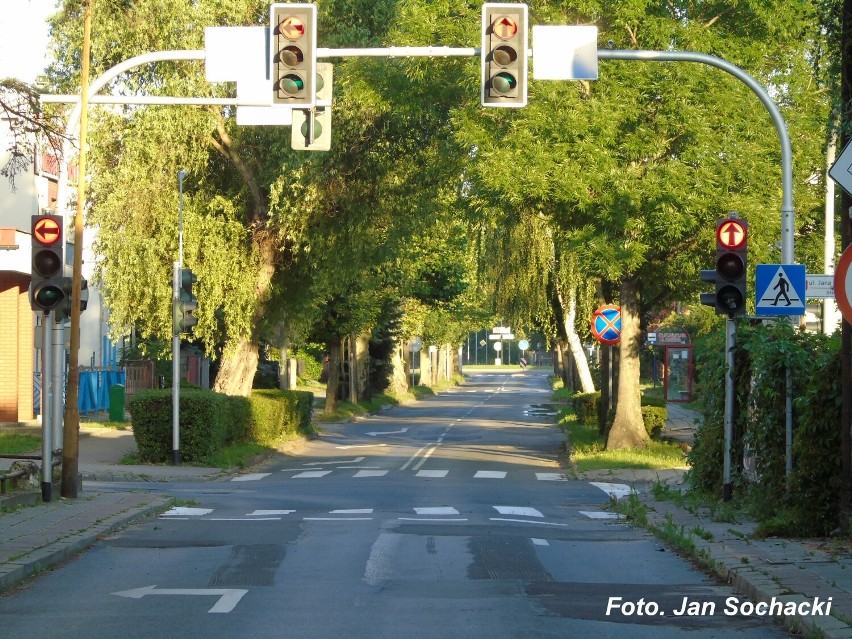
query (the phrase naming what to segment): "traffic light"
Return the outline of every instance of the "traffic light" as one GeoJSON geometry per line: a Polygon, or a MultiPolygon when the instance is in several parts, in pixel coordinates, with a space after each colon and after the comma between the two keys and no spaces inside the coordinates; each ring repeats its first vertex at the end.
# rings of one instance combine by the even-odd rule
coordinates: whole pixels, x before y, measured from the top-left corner
{"type": "Polygon", "coordinates": [[[66,294],[63,285],[63,260],[64,246],[62,217],[54,215],[34,215],[31,219],[32,249],[32,267],[29,294],[31,308],[35,311],[49,311],[57,307],[63,300],[66,294]]]}
{"type": "MultiPolygon", "coordinates": [[[[64,294],[64,298],[60,304],[56,308],[56,321],[60,321],[71,317],[72,309],[72,283],[73,281],[71,277],[60,278],[62,289],[64,294]]],[[[88,284],[86,278],[81,278],[80,312],[86,311],[88,300],[88,284]]]]}
{"type": "Polygon", "coordinates": [[[719,219],[716,226],[716,255],[715,270],[701,270],[702,281],[715,283],[715,294],[701,294],[701,303],[715,307],[717,313],[733,317],[745,314],[748,294],[747,279],[748,222],[744,219],[734,218],[719,219]]]}
{"type": "Polygon", "coordinates": [[[294,4],[276,3],[271,5],[270,24],[271,63],[273,87],[273,105],[281,105],[299,107],[314,107],[316,99],[315,79],[316,71],[316,20],[317,10],[315,4],[294,4]]]}
{"type": "Polygon", "coordinates": [[[527,102],[528,46],[527,4],[493,3],[485,3],[482,8],[481,86],[481,102],[482,106],[501,107],[524,107],[527,102]]]}
{"type": "Polygon", "coordinates": [[[197,278],[193,272],[189,269],[181,269],[180,274],[179,288],[177,292],[177,299],[173,299],[173,329],[175,335],[185,332],[189,332],[191,328],[195,326],[198,321],[194,314],[198,307],[197,299],[192,292],[192,284],[196,282],[197,278]]]}
{"type": "Polygon", "coordinates": [[[317,63],[317,68],[315,81],[316,95],[316,106],[311,109],[294,109],[291,131],[291,148],[298,150],[309,150],[326,151],[330,150],[331,140],[331,110],[333,71],[333,65],[329,63],[317,63]]]}

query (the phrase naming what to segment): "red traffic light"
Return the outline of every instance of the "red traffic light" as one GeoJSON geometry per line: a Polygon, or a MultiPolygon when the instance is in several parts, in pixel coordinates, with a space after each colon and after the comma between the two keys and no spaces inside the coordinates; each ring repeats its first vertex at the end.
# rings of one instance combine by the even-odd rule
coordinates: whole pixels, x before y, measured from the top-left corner
{"type": "Polygon", "coordinates": [[[720,222],[717,226],[717,248],[734,249],[740,247],[747,239],[747,223],[743,220],[727,219],[720,222]]]}
{"type": "Polygon", "coordinates": [[[278,29],[278,33],[287,39],[293,41],[300,39],[305,35],[306,29],[304,21],[299,16],[288,16],[279,21],[278,29]]]}
{"type": "Polygon", "coordinates": [[[62,234],[62,230],[59,222],[54,217],[36,217],[33,226],[32,232],[34,241],[43,246],[51,246],[61,240],[62,234]]]}
{"type": "Polygon", "coordinates": [[[492,33],[500,39],[506,40],[515,36],[518,30],[518,25],[515,20],[508,16],[501,16],[492,22],[492,33]]]}

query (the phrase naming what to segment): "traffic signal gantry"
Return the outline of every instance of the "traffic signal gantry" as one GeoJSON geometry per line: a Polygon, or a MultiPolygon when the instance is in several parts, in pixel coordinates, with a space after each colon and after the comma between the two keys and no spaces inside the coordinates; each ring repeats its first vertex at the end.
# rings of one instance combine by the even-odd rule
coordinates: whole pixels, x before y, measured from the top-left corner
{"type": "Polygon", "coordinates": [[[747,277],[748,224],[746,219],[731,217],[716,221],[716,254],[715,269],[701,270],[701,281],[715,284],[715,293],[701,293],[700,298],[701,303],[715,308],[716,313],[733,317],[744,315],[746,311],[746,301],[748,297],[747,277]]]}
{"type": "Polygon", "coordinates": [[[270,6],[270,38],[272,58],[271,63],[273,86],[273,105],[279,105],[306,108],[312,108],[316,102],[316,92],[315,83],[317,60],[316,42],[316,23],[317,9],[314,4],[303,4],[275,3],[270,6]]]}
{"type": "Polygon", "coordinates": [[[197,299],[192,290],[192,286],[197,280],[197,276],[189,269],[180,269],[178,277],[179,279],[173,300],[173,334],[177,335],[188,332],[196,325],[198,321],[194,314],[198,307],[197,299]]]}
{"type": "Polygon", "coordinates": [[[492,107],[522,107],[527,104],[528,48],[528,10],[526,4],[497,3],[485,3],[482,7],[481,89],[481,105],[492,107]]]}

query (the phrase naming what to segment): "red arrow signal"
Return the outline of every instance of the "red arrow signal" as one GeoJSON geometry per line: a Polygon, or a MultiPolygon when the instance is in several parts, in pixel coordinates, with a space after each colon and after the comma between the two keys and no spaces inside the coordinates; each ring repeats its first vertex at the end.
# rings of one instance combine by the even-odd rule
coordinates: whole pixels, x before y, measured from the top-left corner
{"type": "Polygon", "coordinates": [[[743,224],[735,220],[724,220],[717,228],[717,240],[719,245],[732,249],[739,247],[746,241],[746,230],[743,224]]]}
{"type": "Polygon", "coordinates": [[[37,241],[45,245],[52,245],[61,239],[61,230],[58,223],[54,219],[46,217],[38,220],[33,227],[33,234],[37,241]]]}

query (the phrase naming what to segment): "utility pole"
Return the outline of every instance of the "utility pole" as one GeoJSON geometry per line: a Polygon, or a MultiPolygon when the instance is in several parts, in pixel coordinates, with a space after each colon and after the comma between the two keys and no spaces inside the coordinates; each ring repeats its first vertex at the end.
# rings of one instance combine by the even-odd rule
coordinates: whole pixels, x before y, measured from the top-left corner
{"type": "Polygon", "coordinates": [[[87,119],[89,82],[92,0],[87,0],[84,11],[84,26],[80,98],[81,108],[80,122],[77,203],[74,225],[74,254],[72,275],[70,353],[63,435],[61,496],[75,499],[78,495],[79,441],[79,427],[80,419],[78,406],[79,386],[80,311],[81,297],[83,234],[83,215],[85,203],[86,150],[87,142],[87,119]]]}

